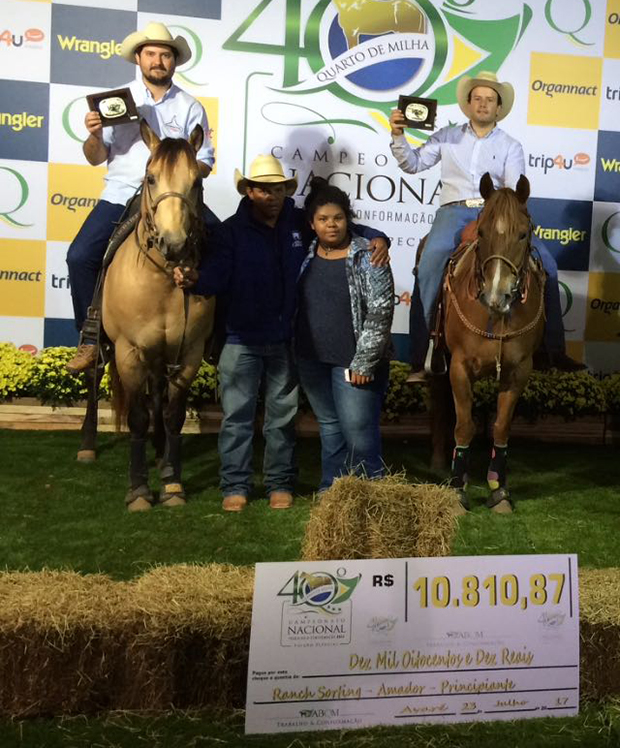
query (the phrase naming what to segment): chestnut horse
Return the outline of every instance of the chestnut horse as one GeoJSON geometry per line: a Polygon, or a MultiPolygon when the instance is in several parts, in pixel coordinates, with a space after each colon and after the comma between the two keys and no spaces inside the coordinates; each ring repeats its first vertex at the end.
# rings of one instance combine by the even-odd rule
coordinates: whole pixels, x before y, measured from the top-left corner
{"type": "MultiPolygon", "coordinates": [[[[126,416],[131,437],[130,458],[130,486],[125,501],[129,511],[146,511],[155,503],[148,482],[146,441],[150,418],[149,396],[163,408],[159,417],[163,420],[162,458],[160,462],[161,490],[159,502],[166,506],[183,505],[185,500],[181,477],[181,430],[184,423],[188,390],[201,364],[206,341],[212,333],[215,301],[183,291],[174,284],[171,270],[177,265],[197,267],[204,240],[201,189],[196,153],[202,145],[204,133],[198,124],[188,140],[169,138],[160,140],[144,120],[140,126],[142,138],[151,152],[143,185],[140,217],[135,229],[120,246],[107,270],[103,287],[102,320],[106,334],[115,347],[110,365],[113,399],[118,424],[120,415],[126,416]]],[[[155,428],[162,428],[155,414],[155,428]]]]}
{"type": "MultiPolygon", "coordinates": [[[[544,328],[544,293],[545,275],[540,262],[533,257],[531,245],[532,225],[526,206],[530,188],[526,177],[521,175],[515,190],[504,188],[496,190],[488,173],[481,178],[480,193],[486,202],[477,222],[477,239],[457,252],[450,261],[443,286],[443,331],[445,344],[450,354],[449,376],[456,413],[455,442],[452,465],[452,484],[459,490],[464,509],[469,508],[466,496],[469,450],[475,431],[472,415],[473,383],[482,376],[494,375],[499,383],[493,438],[494,442],[487,478],[491,493],[486,505],[500,513],[511,513],[512,506],[506,480],[507,447],[514,410],[532,369],[532,356],[542,339],[544,328]]],[[[447,395],[432,383],[431,392],[434,413],[440,414],[447,395]]],[[[441,462],[441,424],[434,419],[434,465],[441,462]]]]}

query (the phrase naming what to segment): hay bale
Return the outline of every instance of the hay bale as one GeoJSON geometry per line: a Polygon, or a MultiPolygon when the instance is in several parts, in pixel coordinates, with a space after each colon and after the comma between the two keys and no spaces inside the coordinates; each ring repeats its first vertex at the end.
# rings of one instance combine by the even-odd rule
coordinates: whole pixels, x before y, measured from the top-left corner
{"type": "Polygon", "coordinates": [[[123,708],[185,708],[208,705],[240,707],[244,705],[251,620],[254,573],[252,569],[218,564],[210,564],[205,566],[183,565],[156,568],[137,580],[132,586],[131,604],[140,614],[140,629],[131,640],[128,651],[128,666],[133,678],[127,680],[127,690],[122,696],[123,708]]]}
{"type": "Polygon", "coordinates": [[[620,570],[612,568],[599,570],[579,569],[580,608],[580,679],[581,697],[587,699],[600,700],[620,695],[620,570]]]}
{"type": "Polygon", "coordinates": [[[331,488],[325,491],[311,511],[302,546],[302,560],[309,560],[422,557],[444,556],[449,554],[456,529],[456,510],[460,504],[457,491],[445,486],[430,484],[411,484],[401,475],[392,475],[374,481],[350,475],[337,479],[331,488]]]}
{"type": "MultiPolygon", "coordinates": [[[[218,707],[241,707],[244,703],[252,604],[253,569],[211,564],[207,566],[182,565],[156,568],[133,582],[115,582],[101,574],[84,576],[71,572],[0,573],[0,714],[18,717],[94,712],[109,709],[152,709],[218,707]]],[[[355,515],[358,530],[366,523],[366,541],[360,542],[360,534],[346,538],[350,549],[384,556],[411,556],[411,545],[404,530],[395,524],[411,526],[420,538],[421,556],[449,550],[451,523],[442,515],[449,512],[453,498],[449,494],[438,497],[431,486],[421,488],[425,509],[414,515],[408,503],[416,503],[401,480],[390,478],[392,489],[380,487],[378,497],[366,498],[366,510],[355,515]],[[422,531],[432,524],[433,505],[444,506],[448,508],[434,511],[445,527],[439,536],[422,531]]],[[[581,692],[584,699],[601,699],[620,695],[620,569],[580,570],[581,692]]],[[[345,478],[339,488],[347,503],[359,498],[360,487],[353,484],[356,479],[345,478]]],[[[345,557],[334,551],[334,558],[345,557]]]]}
{"type": "Polygon", "coordinates": [[[83,576],[72,572],[43,571],[34,573],[0,573],[0,684],[0,713],[18,716],[92,711],[111,707],[110,695],[114,690],[116,678],[115,662],[122,655],[121,637],[127,623],[126,584],[116,583],[102,575],[83,576]]]}

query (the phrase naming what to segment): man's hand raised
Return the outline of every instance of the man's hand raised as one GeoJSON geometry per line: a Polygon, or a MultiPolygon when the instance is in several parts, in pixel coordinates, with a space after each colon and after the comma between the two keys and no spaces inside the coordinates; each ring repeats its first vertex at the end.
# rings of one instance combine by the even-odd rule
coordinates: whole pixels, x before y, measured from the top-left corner
{"type": "Polygon", "coordinates": [[[404,134],[405,120],[404,116],[401,110],[395,109],[391,111],[389,123],[390,122],[391,131],[392,135],[398,136],[404,134]]]}

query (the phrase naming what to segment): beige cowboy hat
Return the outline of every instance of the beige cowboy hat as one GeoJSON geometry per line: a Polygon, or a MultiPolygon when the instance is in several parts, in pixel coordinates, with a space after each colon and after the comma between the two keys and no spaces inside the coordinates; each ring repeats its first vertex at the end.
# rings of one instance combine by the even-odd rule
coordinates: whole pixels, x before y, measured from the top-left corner
{"type": "Polygon", "coordinates": [[[496,91],[501,98],[502,104],[497,116],[497,121],[501,120],[507,116],[511,110],[514,102],[514,88],[509,82],[499,82],[495,74],[487,71],[482,71],[475,77],[463,76],[459,81],[457,85],[457,100],[461,109],[466,116],[470,116],[468,97],[472,90],[479,86],[483,86],[491,88],[496,91]]]}
{"type": "Polygon", "coordinates": [[[285,176],[282,165],[278,159],[271,155],[266,155],[260,154],[252,161],[248,175],[244,175],[236,168],[233,176],[236,188],[240,194],[245,195],[250,182],[269,183],[286,183],[287,196],[294,195],[297,185],[297,176],[290,178],[285,176]]]}
{"type": "Polygon", "coordinates": [[[149,44],[160,44],[168,46],[175,50],[177,54],[176,64],[180,66],[189,60],[192,54],[188,44],[184,37],[180,36],[173,37],[167,27],[163,23],[151,22],[146,25],[143,31],[137,31],[130,34],[125,38],[121,44],[120,56],[130,62],[135,63],[135,53],[139,47],[149,44]]]}

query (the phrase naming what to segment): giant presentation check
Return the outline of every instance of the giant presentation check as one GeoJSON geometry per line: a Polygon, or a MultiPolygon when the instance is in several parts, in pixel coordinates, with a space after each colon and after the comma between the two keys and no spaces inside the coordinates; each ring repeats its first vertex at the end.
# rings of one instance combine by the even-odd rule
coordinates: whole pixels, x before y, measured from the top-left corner
{"type": "Polygon", "coordinates": [[[575,555],[532,555],[277,563],[260,563],[256,570],[248,677],[246,725],[247,733],[353,728],[384,724],[495,720],[577,714],[579,698],[579,625],[577,559],[575,555]]]}

